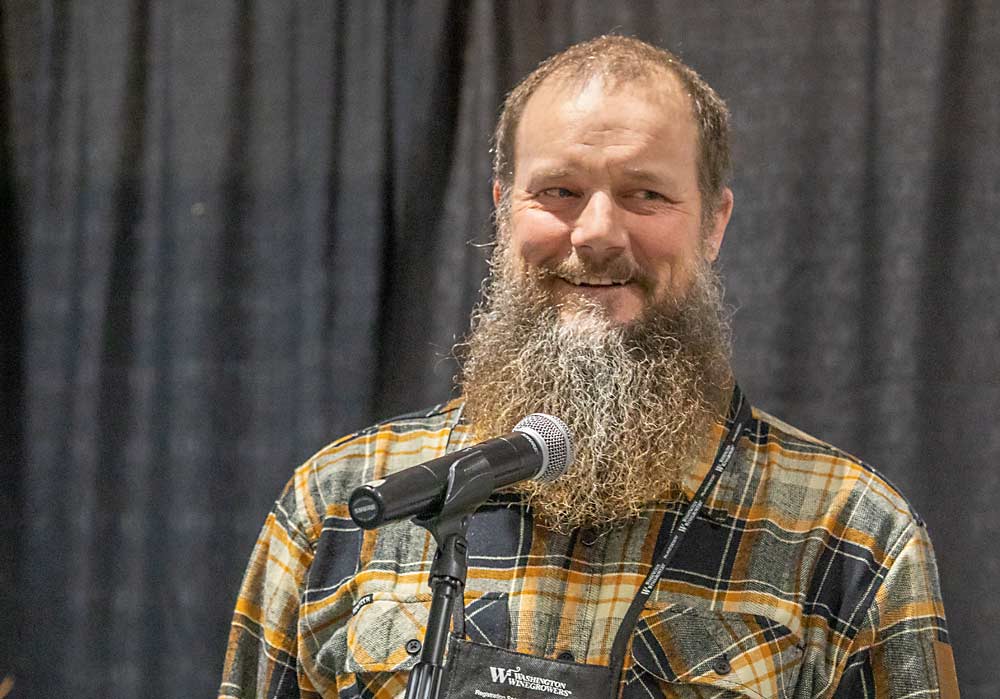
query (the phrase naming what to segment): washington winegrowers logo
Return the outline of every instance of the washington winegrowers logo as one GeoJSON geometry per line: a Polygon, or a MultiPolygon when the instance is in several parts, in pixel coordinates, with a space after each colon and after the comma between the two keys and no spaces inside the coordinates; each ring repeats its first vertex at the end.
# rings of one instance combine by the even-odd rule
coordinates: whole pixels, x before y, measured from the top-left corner
{"type": "Polygon", "coordinates": [[[573,692],[567,689],[566,683],[546,678],[522,674],[520,666],[513,668],[496,667],[490,666],[491,679],[494,683],[540,691],[563,697],[571,696],[573,692]]]}

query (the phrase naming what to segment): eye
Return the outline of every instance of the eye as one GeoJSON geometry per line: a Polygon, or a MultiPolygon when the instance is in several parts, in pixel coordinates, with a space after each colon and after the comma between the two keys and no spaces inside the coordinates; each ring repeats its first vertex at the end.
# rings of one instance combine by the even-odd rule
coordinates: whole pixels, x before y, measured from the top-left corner
{"type": "Polygon", "coordinates": [[[569,189],[562,187],[552,187],[543,190],[538,193],[542,196],[563,199],[573,198],[577,196],[577,193],[569,189]]]}
{"type": "Polygon", "coordinates": [[[667,201],[665,196],[652,190],[638,190],[631,195],[644,201],[667,201]]]}

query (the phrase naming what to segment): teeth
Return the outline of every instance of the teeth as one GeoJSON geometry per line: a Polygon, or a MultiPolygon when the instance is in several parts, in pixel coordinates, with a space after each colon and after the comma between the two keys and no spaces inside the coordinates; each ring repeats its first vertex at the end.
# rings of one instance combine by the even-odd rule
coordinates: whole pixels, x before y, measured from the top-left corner
{"type": "Polygon", "coordinates": [[[627,283],[628,279],[611,279],[595,276],[584,276],[586,277],[572,278],[563,278],[563,280],[575,285],[580,285],[584,284],[594,286],[604,286],[621,285],[627,283]]]}

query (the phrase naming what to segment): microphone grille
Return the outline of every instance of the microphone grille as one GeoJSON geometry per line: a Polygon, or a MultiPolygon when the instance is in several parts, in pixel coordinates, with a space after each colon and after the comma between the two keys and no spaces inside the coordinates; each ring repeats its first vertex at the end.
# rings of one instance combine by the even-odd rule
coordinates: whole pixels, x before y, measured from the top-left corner
{"type": "Polygon", "coordinates": [[[533,413],[523,418],[513,429],[532,436],[542,449],[543,455],[543,464],[541,469],[532,479],[540,481],[551,481],[561,476],[572,462],[574,457],[573,438],[568,426],[560,419],[544,413],[533,413]]]}

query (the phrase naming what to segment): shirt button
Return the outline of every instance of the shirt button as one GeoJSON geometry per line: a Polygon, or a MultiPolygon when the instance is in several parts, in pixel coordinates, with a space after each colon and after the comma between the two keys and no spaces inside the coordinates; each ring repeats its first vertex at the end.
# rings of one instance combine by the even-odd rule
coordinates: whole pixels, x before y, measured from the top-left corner
{"type": "Polygon", "coordinates": [[[717,527],[727,525],[729,522],[729,514],[727,510],[723,509],[716,510],[709,510],[708,517],[711,523],[717,527]]]}
{"type": "Polygon", "coordinates": [[[411,655],[416,655],[420,653],[422,646],[420,641],[416,639],[411,639],[406,642],[405,647],[406,652],[411,655]]]}
{"type": "Polygon", "coordinates": [[[727,658],[724,655],[715,659],[712,664],[712,668],[718,675],[725,675],[731,672],[731,665],[727,658]]]}
{"type": "Polygon", "coordinates": [[[572,652],[568,651],[564,651],[559,654],[557,659],[561,661],[574,662],[575,658],[572,652]]]}

